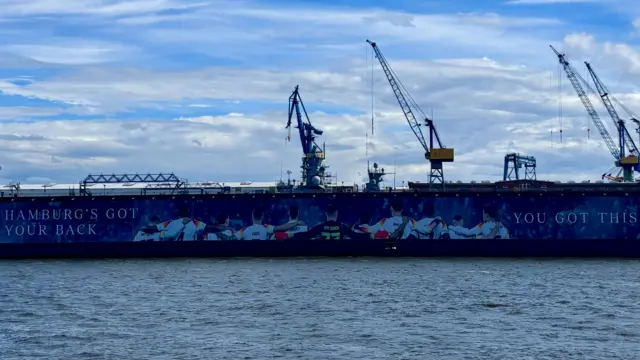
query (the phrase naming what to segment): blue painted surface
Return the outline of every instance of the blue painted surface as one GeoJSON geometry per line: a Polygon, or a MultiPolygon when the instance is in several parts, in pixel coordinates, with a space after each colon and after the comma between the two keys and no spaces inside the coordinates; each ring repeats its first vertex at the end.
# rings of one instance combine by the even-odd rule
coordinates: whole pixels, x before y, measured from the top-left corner
{"type": "MultiPolygon", "coordinates": [[[[0,217],[1,223],[0,243],[37,243],[132,242],[136,233],[156,215],[162,222],[179,219],[181,210],[191,218],[209,224],[219,212],[227,212],[231,226],[238,230],[251,224],[252,209],[262,207],[265,215],[263,223],[277,226],[289,221],[288,208],[294,205],[299,207],[299,218],[311,227],[325,221],[325,210],[328,204],[334,204],[339,210],[338,220],[350,226],[355,225],[363,212],[370,212],[370,225],[390,216],[390,203],[395,200],[403,203],[404,213],[417,221],[427,216],[424,211],[433,205],[436,215],[440,216],[449,227],[454,216],[459,215],[464,219],[465,227],[471,228],[482,222],[484,209],[493,208],[496,212],[496,219],[509,230],[509,242],[515,242],[519,239],[529,239],[557,241],[581,239],[636,239],[640,230],[637,213],[639,200],[634,196],[618,196],[590,197],[586,196],[458,197],[428,198],[411,195],[394,197],[345,195],[334,198],[327,196],[315,198],[307,196],[294,198],[288,197],[246,196],[191,199],[150,199],[138,200],[116,198],[115,200],[82,198],[68,199],[59,202],[35,201],[0,201],[0,217]]],[[[462,240],[451,239],[439,241],[453,242],[462,240]]]]}

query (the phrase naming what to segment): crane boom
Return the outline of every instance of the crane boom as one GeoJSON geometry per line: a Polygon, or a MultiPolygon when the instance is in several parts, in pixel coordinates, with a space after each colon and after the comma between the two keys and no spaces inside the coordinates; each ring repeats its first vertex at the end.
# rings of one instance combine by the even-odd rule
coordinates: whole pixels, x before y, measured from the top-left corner
{"type": "Polygon", "coordinates": [[[588,113],[592,121],[596,127],[610,152],[617,161],[620,159],[620,153],[618,148],[614,142],[589,99],[582,85],[584,85],[591,91],[595,93],[586,81],[577,73],[566,59],[565,55],[558,52],[554,47],[550,45],[551,49],[554,51],[568,78],[588,113]]]}
{"type": "Polygon", "coordinates": [[[389,65],[376,43],[369,40],[365,40],[372,47],[407,121],[412,131],[425,151],[424,156],[430,162],[431,170],[429,177],[429,184],[439,183],[444,186],[443,162],[454,162],[454,149],[450,148],[445,148],[435,127],[433,120],[428,118],[420,108],[389,65]],[[426,125],[429,129],[429,142],[427,142],[421,128],[421,124],[414,114],[415,110],[424,120],[426,125]],[[434,148],[434,141],[438,145],[434,148]]]}
{"type": "MultiPolygon", "coordinates": [[[[428,158],[430,151],[430,149],[421,130],[420,124],[416,118],[401,88],[401,84],[397,81],[395,75],[381,52],[375,42],[371,42],[370,40],[366,40],[372,47],[376,56],[379,61],[389,83],[411,129],[422,146],[425,152],[425,157],[428,158]]],[[[439,137],[437,139],[439,144],[440,142],[439,137]]]]}
{"type": "Polygon", "coordinates": [[[634,141],[626,128],[624,121],[619,116],[609,96],[610,92],[602,82],[589,63],[585,61],[585,64],[590,74],[595,85],[601,100],[609,114],[620,134],[620,155],[624,157],[625,145],[631,154],[638,154],[638,149],[634,141]]]}
{"type": "MultiPolygon", "coordinates": [[[[295,113],[296,123],[298,129],[303,152],[302,163],[302,171],[303,187],[310,189],[322,188],[324,186],[326,174],[325,155],[324,147],[321,148],[315,141],[316,137],[322,135],[323,131],[318,129],[312,125],[303,102],[300,95],[298,86],[296,86],[289,99],[288,121],[286,127],[291,132],[292,120],[295,113]]],[[[288,141],[291,137],[289,133],[288,141]]]]}

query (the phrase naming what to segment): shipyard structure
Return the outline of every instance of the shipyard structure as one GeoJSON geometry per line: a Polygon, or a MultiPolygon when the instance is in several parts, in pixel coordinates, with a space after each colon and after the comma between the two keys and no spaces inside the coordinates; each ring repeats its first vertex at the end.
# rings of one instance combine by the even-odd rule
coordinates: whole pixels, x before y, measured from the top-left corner
{"type": "Polygon", "coordinates": [[[326,146],[317,142],[324,132],[311,123],[297,85],[290,96],[287,124],[289,142],[297,136],[291,132],[296,129],[302,151],[300,177],[271,183],[246,182],[188,181],[171,172],[151,174],[91,174],[76,184],[8,184],[0,189],[0,258],[51,257],[308,256],[526,256],[640,257],[639,187],[633,176],[639,171],[637,147],[626,126],[626,120],[619,117],[614,104],[627,111],[600,81],[590,64],[586,65],[596,89],[580,76],[562,53],[552,49],[613,158],[613,167],[594,182],[554,182],[537,179],[537,160],[529,154],[505,153],[502,181],[451,181],[445,178],[446,164],[454,162],[454,148],[444,146],[433,120],[426,116],[400,81],[375,42],[367,40],[374,53],[412,132],[424,151],[421,155],[431,166],[425,182],[410,182],[402,187],[384,186],[386,171],[376,163],[367,164],[367,181],[363,183],[338,182],[329,171],[326,146]],[[589,99],[587,91],[591,91],[603,102],[619,135],[613,140],[589,99]]]}

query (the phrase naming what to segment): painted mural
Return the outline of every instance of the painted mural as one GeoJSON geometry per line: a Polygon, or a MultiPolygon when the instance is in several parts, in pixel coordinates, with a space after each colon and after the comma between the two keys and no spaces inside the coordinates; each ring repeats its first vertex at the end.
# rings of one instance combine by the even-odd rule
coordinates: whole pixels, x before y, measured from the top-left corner
{"type": "Polygon", "coordinates": [[[460,197],[424,198],[409,195],[390,197],[340,197],[258,198],[238,196],[191,200],[146,199],[136,200],[77,199],[57,202],[26,201],[0,202],[0,243],[74,242],[187,241],[244,241],[248,240],[277,241],[322,240],[329,241],[407,239],[454,241],[458,239],[556,239],[637,238],[640,231],[638,223],[638,205],[640,201],[633,197],[587,197],[583,196],[543,197],[460,197]]]}

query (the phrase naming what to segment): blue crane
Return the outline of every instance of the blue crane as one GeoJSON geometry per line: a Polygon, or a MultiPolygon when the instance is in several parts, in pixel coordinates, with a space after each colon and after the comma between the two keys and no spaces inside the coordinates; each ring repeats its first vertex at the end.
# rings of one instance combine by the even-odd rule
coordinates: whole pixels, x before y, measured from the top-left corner
{"type": "Polygon", "coordinates": [[[624,157],[625,139],[624,132],[626,128],[617,126],[621,143],[617,146],[609,133],[589,99],[584,87],[590,91],[596,93],[567,60],[565,55],[558,52],[554,47],[549,45],[556,55],[568,78],[590,117],[615,160],[615,167],[621,168],[623,175],[622,179],[605,174],[601,177],[607,178],[613,181],[633,181],[633,170],[638,167],[637,157],[624,157]]]}
{"type": "Polygon", "coordinates": [[[631,118],[630,120],[636,124],[636,128],[635,132],[639,134],[639,141],[640,139],[640,121],[635,118],[631,118]]]}
{"type": "Polygon", "coordinates": [[[504,170],[503,179],[504,181],[521,180],[519,171],[523,166],[525,169],[524,180],[536,180],[536,158],[532,156],[524,156],[517,153],[510,153],[505,155],[504,162],[504,170]]]}
{"type": "Polygon", "coordinates": [[[312,189],[319,189],[324,187],[325,183],[325,157],[324,146],[321,148],[315,141],[316,137],[322,135],[323,131],[318,129],[313,126],[308,116],[306,109],[299,93],[299,88],[297,85],[289,99],[289,105],[288,120],[286,128],[289,130],[288,141],[291,141],[291,132],[292,120],[294,112],[297,120],[296,127],[298,129],[303,152],[302,163],[302,176],[303,182],[302,187],[312,189]],[[302,115],[304,112],[304,119],[302,115]]]}
{"type": "Polygon", "coordinates": [[[454,162],[454,148],[444,148],[432,119],[429,119],[420,108],[401,82],[395,73],[391,68],[375,42],[366,40],[372,47],[377,59],[378,59],[397,100],[412,131],[425,151],[425,157],[430,163],[431,171],[429,177],[429,183],[431,186],[437,184],[444,186],[443,162],[454,162]],[[429,130],[429,142],[426,141],[421,128],[421,125],[414,114],[414,109],[424,120],[425,124],[429,130]],[[438,146],[434,146],[434,139],[438,146]]]}
{"type": "Polygon", "coordinates": [[[615,125],[619,135],[620,153],[621,158],[627,159],[630,164],[633,160],[632,157],[636,155],[636,165],[634,168],[635,172],[639,170],[637,163],[637,156],[639,153],[638,148],[635,143],[626,127],[625,121],[620,118],[611,100],[613,97],[605,85],[601,81],[589,63],[585,61],[585,64],[590,74],[595,85],[601,100],[615,125]],[[625,156],[625,151],[627,148],[629,152],[629,156],[625,156]]]}

